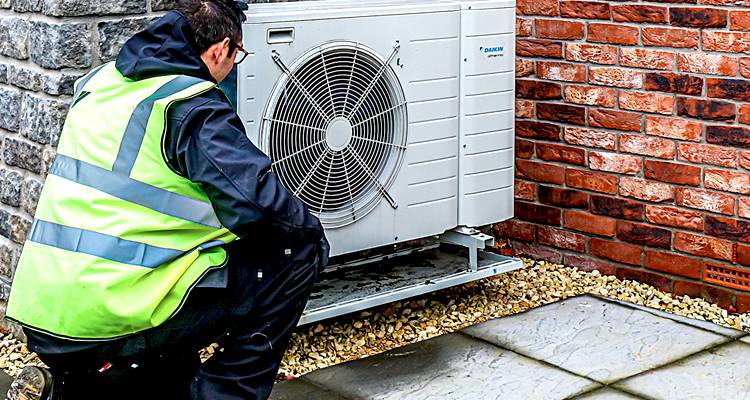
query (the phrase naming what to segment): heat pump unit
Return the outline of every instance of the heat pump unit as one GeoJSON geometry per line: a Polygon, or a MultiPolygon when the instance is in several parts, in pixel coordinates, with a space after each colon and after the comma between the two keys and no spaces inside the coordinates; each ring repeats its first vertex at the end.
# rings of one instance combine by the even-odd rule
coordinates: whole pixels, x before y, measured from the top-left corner
{"type": "Polygon", "coordinates": [[[515,2],[507,1],[376,0],[372,1],[337,0],[251,5],[244,29],[244,41],[251,54],[238,70],[238,113],[243,117],[250,140],[273,159],[273,169],[283,184],[301,198],[323,222],[334,256],[440,234],[458,227],[476,227],[508,219],[513,213],[515,2]]]}

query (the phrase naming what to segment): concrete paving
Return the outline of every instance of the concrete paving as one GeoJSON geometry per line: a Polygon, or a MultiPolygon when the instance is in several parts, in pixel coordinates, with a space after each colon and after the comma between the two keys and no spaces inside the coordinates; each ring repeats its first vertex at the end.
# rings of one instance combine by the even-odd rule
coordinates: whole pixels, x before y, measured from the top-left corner
{"type": "Polygon", "coordinates": [[[472,326],[462,331],[410,345],[378,355],[315,371],[298,379],[276,385],[270,400],[300,399],[385,400],[407,399],[412,400],[431,399],[462,400],[493,399],[561,399],[607,400],[650,399],[750,399],[750,362],[750,340],[745,333],[635,305],[587,295],[565,300],[515,315],[472,326]]]}

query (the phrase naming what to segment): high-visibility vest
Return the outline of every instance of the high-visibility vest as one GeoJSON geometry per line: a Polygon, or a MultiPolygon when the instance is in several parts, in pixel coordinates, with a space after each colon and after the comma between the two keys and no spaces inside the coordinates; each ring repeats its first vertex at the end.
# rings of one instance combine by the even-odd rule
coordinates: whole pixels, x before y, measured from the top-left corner
{"type": "Polygon", "coordinates": [[[23,325],[60,337],[78,339],[109,339],[124,336],[160,325],[179,310],[191,289],[208,271],[225,266],[227,256],[221,245],[237,238],[220,222],[206,194],[200,186],[170,169],[163,156],[163,135],[167,128],[167,112],[171,104],[217,89],[216,84],[194,77],[178,75],[162,76],[136,81],[123,77],[112,63],[107,63],[77,81],[73,104],[66,119],[54,162],[49,171],[38,204],[34,220],[18,264],[7,309],[7,317],[23,325]]]}

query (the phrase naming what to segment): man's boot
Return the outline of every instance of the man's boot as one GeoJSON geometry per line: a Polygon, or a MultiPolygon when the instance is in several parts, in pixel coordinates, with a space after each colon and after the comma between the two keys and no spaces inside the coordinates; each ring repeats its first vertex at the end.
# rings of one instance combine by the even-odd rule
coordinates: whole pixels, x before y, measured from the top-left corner
{"type": "Polygon", "coordinates": [[[23,369],[12,383],[6,397],[7,400],[53,400],[53,378],[50,372],[45,368],[33,366],[28,366],[23,369]]]}

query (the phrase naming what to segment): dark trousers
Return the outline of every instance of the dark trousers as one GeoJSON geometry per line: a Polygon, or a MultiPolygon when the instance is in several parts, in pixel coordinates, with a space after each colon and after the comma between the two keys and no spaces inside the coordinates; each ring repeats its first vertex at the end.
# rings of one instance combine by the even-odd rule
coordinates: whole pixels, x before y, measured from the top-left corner
{"type": "Polygon", "coordinates": [[[126,338],[103,342],[75,342],[57,339],[27,330],[29,345],[50,368],[57,382],[63,381],[63,400],[105,399],[109,400],[186,399],[235,400],[268,399],[282,357],[307,301],[320,264],[320,250],[317,243],[294,248],[288,256],[282,250],[259,249],[236,240],[228,246],[227,285],[222,288],[200,287],[193,289],[181,310],[172,318],[160,326],[126,338]],[[198,351],[213,342],[218,342],[224,350],[215,352],[209,360],[200,365],[198,351]]]}

